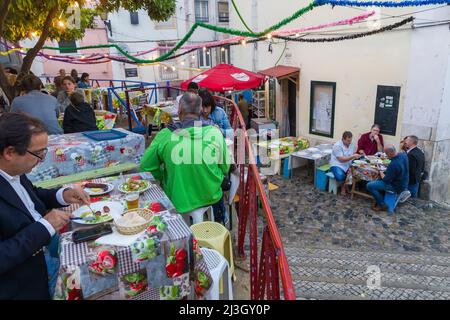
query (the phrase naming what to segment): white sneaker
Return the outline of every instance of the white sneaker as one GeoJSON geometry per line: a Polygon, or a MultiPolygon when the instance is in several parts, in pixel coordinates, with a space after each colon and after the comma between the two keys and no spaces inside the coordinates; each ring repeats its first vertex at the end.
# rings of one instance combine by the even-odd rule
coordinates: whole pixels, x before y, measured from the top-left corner
{"type": "Polygon", "coordinates": [[[401,193],[399,196],[399,200],[398,198],[399,203],[403,203],[411,197],[411,195],[410,191],[407,190],[402,192],[401,193]]]}

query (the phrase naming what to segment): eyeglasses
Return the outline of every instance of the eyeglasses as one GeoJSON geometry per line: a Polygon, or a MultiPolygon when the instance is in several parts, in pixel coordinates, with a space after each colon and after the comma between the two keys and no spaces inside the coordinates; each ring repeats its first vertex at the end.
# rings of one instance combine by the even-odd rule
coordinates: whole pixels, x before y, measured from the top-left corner
{"type": "Polygon", "coordinates": [[[39,153],[30,152],[32,151],[27,150],[28,153],[40,159],[40,161],[44,161],[44,160],[46,157],[48,150],[46,147],[45,149],[42,149],[44,150],[37,152],[39,153]]]}

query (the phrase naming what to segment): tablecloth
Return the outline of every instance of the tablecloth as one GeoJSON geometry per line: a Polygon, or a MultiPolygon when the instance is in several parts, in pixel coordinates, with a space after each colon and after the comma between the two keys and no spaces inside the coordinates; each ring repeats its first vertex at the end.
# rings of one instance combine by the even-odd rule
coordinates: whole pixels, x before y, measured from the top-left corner
{"type": "Polygon", "coordinates": [[[51,179],[61,176],[66,176],[85,171],[102,168],[124,163],[139,163],[145,148],[145,141],[143,136],[119,128],[115,130],[127,133],[127,136],[121,139],[114,140],[98,141],[88,138],[81,133],[58,135],[50,135],[49,138],[48,154],[44,161],[36,167],[28,174],[28,178],[33,182],[51,179]]]}
{"type": "Polygon", "coordinates": [[[357,180],[372,181],[377,180],[380,176],[380,171],[385,171],[386,167],[390,162],[389,160],[382,160],[372,156],[368,156],[363,160],[357,160],[353,161],[350,169],[351,171],[352,178],[357,180]]]}
{"type": "MultiPolygon", "coordinates": [[[[72,231],[61,234],[60,249],[60,265],[54,299],[63,300],[92,299],[164,300],[193,299],[203,299],[212,285],[212,280],[205,261],[189,227],[185,223],[181,216],[176,212],[170,201],[154,180],[150,173],[139,173],[140,178],[148,180],[152,183],[152,187],[140,195],[140,207],[146,207],[150,202],[159,201],[164,207],[165,211],[158,213],[167,227],[165,231],[153,236],[149,233],[143,234],[129,246],[101,245],[95,242],[87,242],[76,244],[71,241],[72,231]],[[153,242],[151,247],[145,245],[149,239],[153,242]]],[[[115,177],[98,179],[94,181],[113,183],[116,187],[131,175],[123,178],[115,177]]],[[[111,194],[110,199],[123,199],[123,195],[116,188],[111,194]]],[[[68,210],[73,210],[79,206],[73,205],[68,210]]]]}
{"type": "Polygon", "coordinates": [[[268,156],[272,158],[273,157],[286,156],[295,152],[308,148],[309,144],[308,140],[304,138],[300,137],[284,137],[282,138],[268,141],[264,141],[257,144],[259,147],[264,148],[268,150],[268,156]]]}

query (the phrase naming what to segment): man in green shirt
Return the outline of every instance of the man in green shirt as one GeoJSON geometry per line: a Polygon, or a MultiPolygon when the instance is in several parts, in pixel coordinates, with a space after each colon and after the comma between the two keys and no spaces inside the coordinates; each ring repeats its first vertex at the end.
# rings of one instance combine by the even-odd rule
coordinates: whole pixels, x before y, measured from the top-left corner
{"type": "Polygon", "coordinates": [[[238,99],[238,107],[242,115],[247,128],[249,127],[249,121],[248,117],[249,111],[249,106],[247,101],[244,97],[243,94],[239,94],[238,99]]]}
{"type": "Polygon", "coordinates": [[[199,96],[188,91],[181,97],[178,112],[180,122],[172,124],[158,133],[144,154],[140,167],[142,171],[149,171],[157,180],[162,182],[162,186],[165,192],[179,213],[186,213],[195,209],[218,203],[222,198],[223,194],[221,186],[224,176],[228,173],[231,162],[230,156],[226,146],[224,138],[220,130],[216,127],[203,123],[200,118],[202,107],[202,102],[199,96]]]}

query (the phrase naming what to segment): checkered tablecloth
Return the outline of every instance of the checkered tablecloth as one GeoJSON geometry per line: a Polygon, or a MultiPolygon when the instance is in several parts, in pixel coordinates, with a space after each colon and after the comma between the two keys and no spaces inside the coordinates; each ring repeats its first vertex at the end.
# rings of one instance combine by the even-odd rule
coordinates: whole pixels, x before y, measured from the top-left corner
{"type": "MultiPolygon", "coordinates": [[[[162,218],[168,224],[165,233],[168,244],[165,248],[169,248],[173,242],[178,246],[184,244],[189,253],[190,272],[194,272],[199,269],[209,275],[205,260],[194,261],[193,256],[193,252],[191,252],[193,235],[190,229],[179,214],[173,212],[173,206],[170,201],[158,185],[154,184],[150,189],[141,194],[140,199],[140,204],[150,201],[158,201],[162,203],[166,209],[172,209],[161,213],[162,218]]],[[[82,270],[85,266],[89,264],[89,258],[96,249],[95,243],[91,242],[85,242],[77,244],[73,243],[72,238],[73,230],[62,234],[60,245],[60,252],[61,264],[59,277],[63,287],[69,285],[63,283],[74,274],[73,270],[82,270]],[[72,269],[71,273],[67,271],[72,269]]],[[[117,261],[117,269],[116,274],[119,279],[124,276],[142,271],[144,265],[133,261],[132,252],[130,247],[107,246],[116,253],[117,261]]],[[[135,300],[160,299],[159,288],[153,288],[149,286],[147,290],[131,298],[135,300]]],[[[95,182],[104,182],[113,183],[116,187],[132,175],[121,177],[115,177],[95,179],[95,182]]],[[[113,199],[119,200],[126,196],[115,189],[109,196],[113,199]]],[[[141,173],[141,178],[147,178],[150,182],[154,182],[153,177],[147,173],[141,173]]],[[[76,210],[79,206],[73,205],[64,209],[69,211],[76,210]]],[[[193,291],[183,285],[183,293],[193,291]]],[[[83,287],[83,280],[87,278],[80,277],[80,287],[83,287]]],[[[167,255],[168,249],[160,251],[162,255],[167,255]]],[[[160,268],[165,268],[166,258],[163,259],[164,264],[160,268]]]]}

